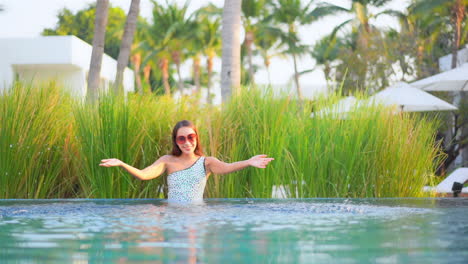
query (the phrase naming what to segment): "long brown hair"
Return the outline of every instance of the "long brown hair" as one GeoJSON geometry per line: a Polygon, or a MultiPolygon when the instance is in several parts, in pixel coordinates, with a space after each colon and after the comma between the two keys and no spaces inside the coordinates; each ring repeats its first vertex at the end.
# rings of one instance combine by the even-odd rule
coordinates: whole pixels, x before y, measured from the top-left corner
{"type": "Polygon", "coordinates": [[[172,140],[173,146],[171,154],[175,156],[179,156],[183,153],[179,147],[176,142],[177,133],[180,128],[184,127],[188,127],[194,130],[194,131],[196,135],[196,143],[197,141],[196,147],[194,151],[195,154],[199,156],[203,156],[203,149],[201,143],[199,139],[199,134],[197,129],[195,125],[191,122],[187,120],[184,120],[177,122],[173,129],[172,134],[172,140]]]}

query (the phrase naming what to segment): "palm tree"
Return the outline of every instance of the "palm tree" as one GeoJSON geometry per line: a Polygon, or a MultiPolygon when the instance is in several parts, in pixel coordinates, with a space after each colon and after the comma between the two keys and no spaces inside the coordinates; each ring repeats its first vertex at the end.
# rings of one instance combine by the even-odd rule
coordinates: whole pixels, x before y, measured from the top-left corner
{"type": "Polygon", "coordinates": [[[242,18],[243,24],[245,31],[245,38],[244,42],[248,58],[249,72],[249,79],[251,84],[255,85],[255,79],[254,77],[255,73],[252,58],[253,60],[253,53],[252,46],[255,42],[256,36],[262,36],[258,33],[259,25],[254,21],[261,21],[266,15],[266,0],[247,1],[242,1],[242,18]]]}
{"type": "Polygon", "coordinates": [[[206,58],[207,82],[207,102],[211,102],[212,74],[213,76],[213,64],[214,58],[218,56],[221,52],[221,48],[222,48],[220,35],[221,19],[217,18],[211,21],[204,20],[203,27],[203,41],[202,39],[203,47],[203,53],[206,58]]]}
{"type": "Polygon", "coordinates": [[[133,43],[131,47],[131,54],[130,61],[133,67],[135,75],[136,90],[139,94],[143,94],[149,84],[149,80],[148,70],[145,70],[145,68],[150,68],[150,64],[147,60],[145,65],[143,65],[143,59],[151,52],[146,46],[146,34],[145,30],[149,28],[148,24],[146,20],[140,17],[137,21],[136,31],[134,35],[134,39],[133,43]],[[145,82],[144,84],[141,78],[143,73],[145,82]],[[147,78],[145,75],[148,75],[147,78]],[[147,74],[144,72],[148,72],[147,74]]]}
{"type": "Polygon", "coordinates": [[[217,7],[212,4],[210,4],[197,10],[196,14],[197,20],[200,26],[199,29],[199,38],[196,39],[199,44],[203,55],[206,59],[206,68],[207,76],[206,80],[207,90],[207,102],[211,104],[211,90],[212,86],[213,66],[213,61],[215,57],[219,56],[222,47],[221,42],[221,33],[220,31],[221,27],[222,9],[217,7]]]}
{"type": "Polygon", "coordinates": [[[146,41],[142,45],[146,49],[151,51],[143,60],[143,66],[152,60],[156,60],[161,71],[165,93],[170,95],[169,72],[170,61],[172,60],[176,67],[178,78],[178,88],[182,91],[183,84],[180,72],[180,67],[184,59],[185,45],[192,36],[194,24],[190,16],[187,16],[188,2],[181,9],[175,4],[166,3],[167,6],[165,7],[152,0],[153,6],[153,24],[145,29],[146,41]]]}
{"type": "MultiPolygon", "coordinates": [[[[406,72],[414,71],[417,79],[432,75],[438,72],[438,67],[436,62],[441,55],[445,54],[444,47],[440,40],[445,39],[444,32],[445,24],[440,21],[444,19],[442,17],[425,14],[420,14],[419,12],[415,12],[415,2],[407,8],[407,13],[394,13],[399,19],[400,27],[401,29],[397,36],[395,41],[399,43],[403,59],[408,56],[415,59],[414,65],[411,70],[406,66],[406,62],[399,63],[403,65],[402,69],[407,68],[406,72]]],[[[392,34],[391,32],[386,34],[392,34]]]]}
{"type": "Polygon", "coordinates": [[[239,36],[241,20],[241,6],[242,0],[225,0],[224,5],[222,23],[222,60],[221,83],[222,102],[224,102],[228,100],[232,94],[232,90],[238,91],[240,87],[240,41],[239,36]]]}
{"type": "Polygon", "coordinates": [[[455,68],[457,65],[457,61],[458,51],[460,47],[461,33],[462,23],[466,15],[466,10],[468,5],[468,1],[466,0],[455,0],[451,7],[452,15],[452,19],[454,26],[455,30],[454,31],[454,36],[452,50],[452,68],[455,68]]]}
{"type": "Polygon", "coordinates": [[[136,53],[131,56],[130,60],[133,66],[135,77],[136,89],[139,94],[143,94],[142,82],[140,73],[141,71],[141,62],[142,58],[141,53],[136,53]]]}
{"type": "MultiPolygon", "coordinates": [[[[405,48],[412,58],[415,58],[414,66],[417,80],[440,72],[437,62],[438,58],[450,52],[456,56],[452,56],[452,68],[457,59],[457,53],[452,52],[458,49],[460,45],[466,41],[468,29],[468,23],[465,22],[465,27],[463,28],[463,22],[460,26],[450,26],[455,20],[456,15],[453,11],[455,6],[450,7],[456,1],[441,1],[430,0],[426,1],[414,1],[407,9],[407,13],[394,12],[399,18],[401,29],[399,35],[401,45],[408,45],[405,48]],[[459,44],[452,36],[461,36],[459,44]],[[456,33],[456,28],[461,28],[461,33],[456,33]]],[[[465,0],[465,9],[468,1],[465,0]]]]}
{"type": "Polygon", "coordinates": [[[114,90],[117,95],[120,91],[122,86],[123,77],[123,73],[125,68],[128,64],[129,59],[132,45],[136,29],[137,22],[139,11],[140,0],[132,0],[125,25],[124,33],[122,38],[121,45],[117,62],[117,70],[116,74],[114,90]]]}
{"type": "Polygon", "coordinates": [[[98,94],[98,90],[100,82],[100,73],[103,55],[104,51],[105,35],[107,21],[109,1],[107,0],[97,0],[96,15],[94,35],[92,46],[93,47],[92,51],[89,74],[88,75],[88,101],[93,102],[97,101],[98,94]]]}
{"type": "Polygon", "coordinates": [[[176,67],[178,78],[178,87],[181,93],[182,92],[183,86],[183,82],[180,69],[182,63],[185,59],[185,53],[187,52],[186,43],[190,41],[194,37],[194,33],[196,33],[196,24],[193,20],[191,15],[188,17],[188,3],[187,1],[181,9],[175,4],[168,4],[166,11],[169,12],[169,16],[171,25],[168,29],[168,33],[170,34],[170,38],[168,42],[172,60],[176,67]]]}
{"type": "Polygon", "coordinates": [[[332,35],[333,36],[343,27],[349,24],[354,24],[361,33],[370,33],[373,27],[371,26],[370,21],[372,18],[376,18],[383,14],[387,14],[392,15],[394,11],[392,10],[385,10],[374,15],[369,12],[369,7],[374,7],[378,8],[382,7],[392,0],[350,0],[351,8],[346,8],[328,3],[321,3],[317,9],[321,17],[324,17],[330,15],[335,15],[343,13],[351,15],[353,17],[351,19],[347,20],[334,28],[332,35]]]}
{"type": "Polygon", "coordinates": [[[355,59],[359,61],[359,67],[349,68],[349,63],[343,63],[338,66],[338,75],[344,77],[346,72],[346,81],[353,89],[370,86],[375,87],[382,87],[386,85],[387,79],[382,71],[378,69],[380,66],[375,64],[383,57],[375,54],[376,45],[383,42],[382,32],[372,25],[371,21],[382,15],[395,15],[396,11],[386,9],[376,14],[372,14],[369,10],[370,7],[381,8],[391,0],[349,0],[350,7],[348,8],[328,3],[321,3],[316,10],[320,17],[325,17],[331,15],[346,14],[352,17],[345,21],[333,29],[330,40],[333,40],[339,31],[351,24],[351,33],[347,33],[344,39],[347,44],[352,46],[347,48],[343,46],[342,51],[349,50],[345,54],[350,59],[355,59]],[[374,71],[378,71],[380,75],[376,76],[374,71]]]}
{"type": "Polygon", "coordinates": [[[202,50],[202,46],[200,42],[200,35],[199,37],[200,32],[199,25],[197,25],[197,29],[195,29],[197,32],[197,36],[193,37],[187,46],[188,46],[188,56],[192,58],[193,63],[192,70],[193,75],[193,79],[196,89],[195,89],[197,93],[201,90],[201,82],[200,78],[201,74],[201,62],[202,50]]]}
{"type": "Polygon", "coordinates": [[[317,9],[317,13],[322,17],[325,17],[329,15],[346,14],[350,15],[352,18],[345,21],[334,28],[331,35],[332,39],[341,29],[350,24],[352,25],[352,31],[357,33],[356,44],[365,49],[365,48],[369,46],[370,39],[369,38],[378,36],[377,32],[377,28],[370,23],[371,19],[377,19],[379,16],[384,15],[399,16],[399,12],[393,10],[387,9],[375,14],[369,12],[369,7],[381,8],[392,0],[350,0],[350,8],[346,8],[328,3],[321,3],[317,9]]]}
{"type": "Polygon", "coordinates": [[[270,26],[270,20],[264,19],[257,24],[258,28],[257,29],[257,35],[261,37],[254,38],[254,43],[262,58],[267,71],[269,84],[271,87],[271,83],[270,66],[272,57],[282,54],[276,51],[281,48],[281,40],[280,42],[281,31],[274,27],[270,26]]]}
{"type": "Polygon", "coordinates": [[[326,81],[330,83],[331,77],[332,63],[338,59],[340,50],[344,44],[341,38],[330,36],[332,35],[327,35],[320,40],[314,45],[310,55],[315,59],[317,65],[322,65],[326,81]]]}
{"type": "Polygon", "coordinates": [[[297,66],[297,57],[308,52],[308,46],[302,44],[299,36],[297,30],[299,26],[311,23],[317,18],[317,14],[311,8],[312,0],[308,1],[304,6],[301,0],[277,0],[272,3],[273,8],[272,15],[275,21],[279,24],[282,31],[281,35],[281,39],[286,48],[283,52],[292,56],[294,65],[294,79],[296,86],[299,101],[303,101],[302,93],[299,81],[299,74],[297,66]]]}
{"type": "MultiPolygon", "coordinates": [[[[200,76],[201,74],[201,56],[205,56],[207,60],[206,62],[207,66],[207,78],[208,98],[210,97],[211,89],[211,79],[213,71],[213,59],[221,52],[220,23],[220,17],[211,14],[207,15],[204,11],[205,7],[197,11],[195,32],[194,36],[191,40],[189,46],[190,54],[192,54],[193,64],[194,82],[199,92],[201,84],[200,76]]],[[[208,8],[212,8],[209,5],[208,8]]]]}
{"type": "Polygon", "coordinates": [[[167,96],[171,94],[171,89],[169,81],[169,62],[171,55],[168,46],[168,39],[164,37],[166,29],[159,26],[155,26],[155,21],[162,21],[161,17],[165,14],[161,11],[153,9],[153,24],[143,26],[142,31],[142,35],[144,40],[139,44],[139,48],[144,51],[144,55],[141,60],[141,67],[159,68],[161,74],[163,87],[164,87],[164,92],[167,96]]]}
{"type": "MultiPolygon", "coordinates": [[[[466,12],[468,5],[468,0],[447,0],[443,1],[437,0],[428,0],[424,1],[418,0],[413,4],[412,9],[413,12],[416,16],[425,18],[429,17],[441,30],[442,34],[452,35],[452,37],[448,36],[444,38],[440,37],[438,39],[445,39],[449,40],[447,44],[451,45],[451,50],[452,56],[451,67],[453,68],[457,67],[458,52],[462,40],[462,36],[466,37],[468,21],[464,21],[466,16],[466,12]],[[465,23],[465,28],[463,33],[462,24],[465,23]]],[[[446,136],[451,143],[445,149],[448,155],[448,160],[445,164],[449,163],[457,157],[461,152],[462,161],[465,165],[468,161],[468,149],[462,144],[460,144],[460,138],[465,139],[468,134],[468,129],[464,121],[466,120],[462,115],[460,119],[462,124],[458,125],[457,118],[450,125],[450,129],[447,131],[446,136]],[[456,129],[452,130],[452,126],[456,129]],[[456,135],[458,131],[460,135],[456,135]]],[[[461,91],[454,94],[454,103],[459,104],[460,108],[463,106],[467,96],[465,92],[461,91]]]]}
{"type": "Polygon", "coordinates": [[[468,0],[417,0],[412,6],[412,10],[414,14],[420,17],[431,16],[434,21],[444,27],[451,24],[453,29],[452,48],[452,61],[451,67],[455,68],[457,63],[458,49],[459,51],[462,36],[466,36],[466,28],[464,33],[462,27],[466,15],[468,4],[468,0]]]}

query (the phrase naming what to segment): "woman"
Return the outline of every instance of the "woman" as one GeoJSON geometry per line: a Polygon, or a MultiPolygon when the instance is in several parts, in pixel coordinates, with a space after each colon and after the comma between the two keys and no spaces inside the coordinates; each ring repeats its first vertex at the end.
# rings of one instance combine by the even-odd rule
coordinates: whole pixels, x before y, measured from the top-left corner
{"type": "Polygon", "coordinates": [[[100,166],[107,167],[111,167],[118,166],[122,167],[135,177],[141,180],[149,180],[157,177],[167,171],[168,175],[168,199],[172,201],[180,201],[184,202],[201,201],[203,197],[206,181],[210,174],[225,174],[240,170],[250,166],[260,168],[264,168],[274,159],[266,157],[268,155],[257,155],[247,160],[231,163],[226,163],[221,161],[214,157],[204,157],[197,129],[190,121],[184,120],[177,123],[174,128],[172,134],[173,149],[171,154],[161,157],[148,167],[142,170],[133,167],[117,159],[106,159],[102,160],[100,166]]]}

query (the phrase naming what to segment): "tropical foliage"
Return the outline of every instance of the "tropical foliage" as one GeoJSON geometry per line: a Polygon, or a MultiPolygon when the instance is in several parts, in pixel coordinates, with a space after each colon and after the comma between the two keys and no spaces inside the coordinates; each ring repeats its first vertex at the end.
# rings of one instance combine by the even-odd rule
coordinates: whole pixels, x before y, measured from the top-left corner
{"type": "MultiPolygon", "coordinates": [[[[58,15],[58,22],[55,28],[47,28],[43,30],[42,35],[48,36],[49,35],[74,35],[90,44],[92,43],[94,35],[96,4],[91,4],[83,10],[80,10],[75,13],[66,8],[61,10],[58,15]]],[[[109,6],[108,17],[105,40],[105,53],[117,60],[120,46],[120,41],[122,37],[126,16],[125,12],[121,8],[109,6]]]]}
{"type": "MultiPolygon", "coordinates": [[[[438,58],[449,53],[456,55],[456,50],[468,43],[468,20],[466,13],[468,4],[467,0],[412,0],[403,12],[387,9],[388,0],[353,0],[343,1],[341,6],[324,1],[275,0],[271,1],[242,1],[242,18],[246,36],[243,43],[242,62],[243,84],[247,86],[256,84],[255,74],[262,68],[268,71],[273,56],[290,57],[294,64],[294,73],[292,77],[298,97],[302,101],[300,82],[300,75],[321,67],[330,87],[341,87],[335,92],[345,95],[363,92],[372,93],[400,80],[409,82],[439,72],[438,58]],[[344,15],[349,18],[332,30],[317,43],[306,43],[301,39],[300,29],[330,15],[344,15]],[[378,27],[376,23],[383,16],[394,16],[400,23],[399,28],[378,27]],[[300,72],[298,65],[302,56],[311,56],[317,64],[305,66],[310,70],[300,72]],[[262,59],[263,65],[255,64],[256,59],[262,59]]],[[[214,61],[221,56],[221,32],[222,10],[212,5],[205,6],[188,14],[188,3],[179,6],[173,2],[160,3],[153,0],[152,17],[148,20],[139,17],[135,37],[131,50],[131,65],[136,73],[136,87],[140,93],[171,94],[189,84],[193,84],[199,92],[203,86],[208,88],[207,102],[211,100],[210,90],[214,82],[213,78],[219,70],[213,67],[214,61]],[[192,63],[193,74],[189,77],[182,77],[181,68],[184,63],[192,63]]],[[[43,35],[57,35],[73,34],[91,43],[95,6],[91,5],[75,14],[65,8],[59,15],[59,22],[56,28],[44,30],[43,35]]],[[[121,10],[112,6],[109,10],[109,19],[105,46],[106,52],[116,58],[126,14],[121,10]]],[[[453,153],[448,152],[449,161],[458,154],[458,150],[453,153]]],[[[464,112],[460,111],[458,120],[466,120],[464,112]]],[[[225,1],[231,3],[240,1],[225,1]]]]}
{"type": "MultiPolygon", "coordinates": [[[[242,1],[242,18],[245,34],[242,56],[244,71],[242,84],[255,84],[255,73],[263,67],[268,71],[273,56],[290,57],[294,63],[294,74],[291,78],[295,84],[298,95],[301,95],[298,64],[298,56],[311,55],[317,67],[322,69],[329,84],[344,83],[341,91],[347,94],[357,90],[375,91],[381,89],[398,80],[409,81],[425,77],[438,72],[437,59],[466,44],[468,33],[468,19],[465,15],[468,2],[464,0],[438,1],[413,0],[404,12],[387,9],[388,0],[349,0],[340,5],[316,1],[277,0],[273,1],[242,1]],[[304,43],[299,33],[301,28],[332,15],[344,15],[349,18],[316,43],[304,43]],[[379,28],[375,23],[383,16],[392,16],[400,21],[400,28],[379,28]],[[263,65],[255,65],[256,57],[264,61],[263,65]]],[[[144,84],[147,91],[171,93],[191,82],[198,88],[212,86],[216,70],[212,68],[213,60],[221,57],[221,23],[222,9],[210,4],[188,14],[188,3],[179,6],[173,2],[161,3],[154,1],[151,20],[139,18],[136,35],[132,49],[132,66],[138,69],[137,85],[138,89],[144,84]],[[183,78],[180,70],[182,63],[193,64],[193,75],[183,78]]],[[[58,16],[59,21],[55,29],[44,29],[43,35],[57,35],[73,34],[91,43],[93,35],[95,5],[90,6],[73,14],[69,9],[63,9],[58,16]]],[[[110,7],[106,38],[105,51],[116,59],[124,26],[125,14],[120,8],[110,7]]]]}
{"type": "Polygon", "coordinates": [[[284,45],[285,49],[283,53],[291,56],[293,60],[294,70],[294,79],[299,100],[303,100],[299,77],[297,57],[308,52],[308,46],[302,43],[298,30],[299,26],[311,23],[317,19],[317,18],[311,10],[312,1],[307,1],[305,5],[299,0],[277,0],[272,3],[272,16],[281,29],[280,34],[281,41],[284,45]]]}
{"type": "MultiPolygon", "coordinates": [[[[119,168],[105,168],[97,166],[102,158],[119,157],[135,167],[143,168],[153,163],[155,159],[169,152],[171,147],[170,131],[176,120],[189,119],[198,124],[207,155],[212,155],[229,162],[245,159],[261,152],[276,158],[269,168],[263,170],[251,168],[226,176],[212,175],[208,182],[206,197],[271,197],[274,189],[282,186],[289,197],[422,197],[422,187],[433,183],[433,172],[440,159],[434,141],[435,123],[406,115],[393,115],[391,110],[372,105],[349,115],[347,121],[330,114],[313,117],[289,97],[277,97],[257,91],[245,92],[234,98],[221,109],[206,105],[200,105],[194,98],[178,102],[167,96],[132,95],[125,100],[119,96],[101,95],[97,104],[91,105],[78,99],[69,97],[53,84],[37,84],[33,86],[18,83],[0,97],[0,198],[164,198],[165,176],[147,182],[136,180],[119,168]]],[[[314,109],[323,109],[336,102],[340,97],[332,97],[314,102],[314,109]]]]}

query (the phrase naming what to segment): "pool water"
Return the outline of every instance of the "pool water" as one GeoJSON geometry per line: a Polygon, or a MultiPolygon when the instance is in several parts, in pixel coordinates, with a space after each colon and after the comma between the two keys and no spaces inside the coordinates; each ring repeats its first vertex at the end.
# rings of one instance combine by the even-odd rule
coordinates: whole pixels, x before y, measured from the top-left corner
{"type": "Polygon", "coordinates": [[[468,263],[468,198],[392,199],[207,199],[203,204],[195,205],[172,204],[160,199],[136,200],[96,200],[92,199],[64,200],[0,200],[0,263],[224,263],[468,263]]]}

